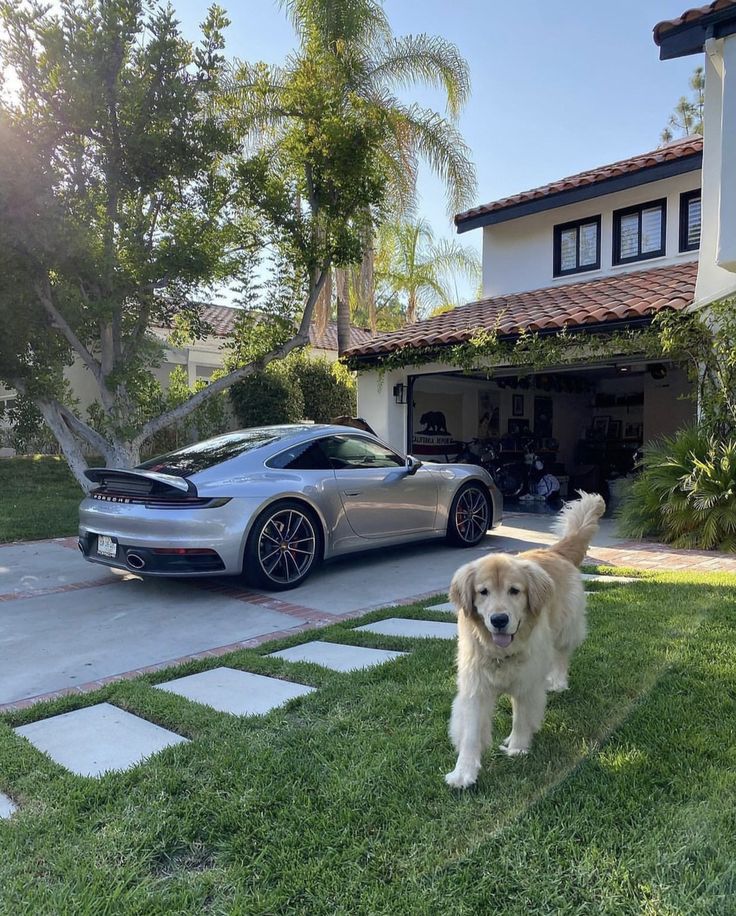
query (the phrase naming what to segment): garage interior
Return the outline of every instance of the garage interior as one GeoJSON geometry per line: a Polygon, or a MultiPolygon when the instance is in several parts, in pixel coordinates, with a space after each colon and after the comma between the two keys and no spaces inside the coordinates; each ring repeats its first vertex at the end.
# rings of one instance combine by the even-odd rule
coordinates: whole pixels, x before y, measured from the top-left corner
{"type": "MultiPolygon", "coordinates": [[[[558,477],[562,498],[579,488],[601,492],[615,508],[620,481],[633,471],[636,453],[647,441],[672,434],[695,419],[695,404],[685,370],[670,362],[625,361],[525,374],[519,368],[495,370],[489,379],[486,373],[441,372],[414,376],[408,380],[408,452],[421,459],[443,462],[455,461],[469,442],[476,453],[493,456],[494,467],[530,464],[530,455],[538,455],[547,471],[558,477]]],[[[539,511],[522,500],[514,506],[522,492],[505,499],[506,508],[539,511]]]]}

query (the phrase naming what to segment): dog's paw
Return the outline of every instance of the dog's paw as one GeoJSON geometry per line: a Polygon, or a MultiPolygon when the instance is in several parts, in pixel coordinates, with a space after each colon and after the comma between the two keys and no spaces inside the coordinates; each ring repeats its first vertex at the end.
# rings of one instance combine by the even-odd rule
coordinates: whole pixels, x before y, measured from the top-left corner
{"type": "Polygon", "coordinates": [[[529,753],[529,746],[519,746],[511,745],[508,737],[498,748],[509,757],[520,756],[525,755],[529,753]]]}
{"type": "Polygon", "coordinates": [[[546,683],[546,687],[549,692],[563,692],[569,689],[568,679],[565,677],[548,677],[546,683]]]}
{"type": "Polygon", "coordinates": [[[464,767],[456,767],[453,771],[445,775],[445,781],[450,787],[461,789],[467,788],[475,783],[477,778],[477,770],[464,767]]]}
{"type": "Polygon", "coordinates": [[[501,743],[500,748],[503,749],[507,747],[509,743],[510,739],[510,736],[507,736],[501,743]]]}

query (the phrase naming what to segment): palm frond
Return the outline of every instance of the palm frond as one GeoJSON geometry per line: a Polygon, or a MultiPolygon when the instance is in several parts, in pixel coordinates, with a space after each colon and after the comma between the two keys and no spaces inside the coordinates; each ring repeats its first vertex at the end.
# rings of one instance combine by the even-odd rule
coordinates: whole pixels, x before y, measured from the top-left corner
{"type": "Polygon", "coordinates": [[[378,0],[279,0],[279,4],[286,12],[302,42],[315,37],[327,48],[333,49],[341,43],[347,43],[357,47],[367,48],[389,40],[391,31],[382,3],[378,0]]]}
{"type": "Polygon", "coordinates": [[[378,52],[372,66],[366,67],[366,76],[370,84],[375,88],[390,86],[408,88],[420,83],[443,89],[445,94],[447,111],[451,118],[457,118],[470,97],[470,77],[468,64],[460,53],[456,45],[440,37],[420,34],[392,40],[378,52]]]}
{"type": "Polygon", "coordinates": [[[433,252],[433,258],[437,268],[440,272],[459,276],[471,282],[478,282],[481,275],[481,262],[478,253],[468,246],[463,245],[454,240],[442,239],[436,243],[433,252]]]}
{"type": "Polygon", "coordinates": [[[432,110],[414,104],[409,106],[397,106],[394,119],[403,121],[402,129],[406,130],[418,157],[424,159],[431,169],[445,184],[449,214],[453,215],[474,201],[477,186],[475,169],[470,154],[470,150],[454,124],[432,110]]]}

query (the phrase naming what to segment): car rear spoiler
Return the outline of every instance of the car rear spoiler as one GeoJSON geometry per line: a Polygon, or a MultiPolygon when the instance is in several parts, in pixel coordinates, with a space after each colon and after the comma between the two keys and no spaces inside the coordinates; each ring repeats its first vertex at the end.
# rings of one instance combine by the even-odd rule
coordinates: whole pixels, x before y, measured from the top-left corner
{"type": "Polygon", "coordinates": [[[173,475],[143,470],[132,470],[112,468],[89,468],[84,473],[88,480],[107,490],[125,492],[138,495],[163,496],[183,496],[191,498],[197,496],[197,490],[194,484],[187,479],[173,475]]]}

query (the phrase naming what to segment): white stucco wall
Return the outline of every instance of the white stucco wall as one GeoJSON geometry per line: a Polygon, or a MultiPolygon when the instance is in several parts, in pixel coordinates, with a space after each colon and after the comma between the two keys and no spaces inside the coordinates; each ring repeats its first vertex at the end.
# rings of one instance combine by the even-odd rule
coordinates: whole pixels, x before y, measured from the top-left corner
{"type": "Polygon", "coordinates": [[[484,227],[483,232],[483,293],[485,297],[512,294],[557,285],[582,282],[622,273],[696,260],[697,252],[679,252],[679,230],[680,194],[700,188],[701,172],[696,170],[684,174],[578,203],[484,227]],[[657,200],[667,198],[665,256],[614,266],[612,262],[613,232],[613,211],[657,200]],[[560,278],[553,277],[553,229],[556,224],[601,215],[601,268],[560,278]]]}
{"type": "Polygon", "coordinates": [[[704,120],[703,193],[702,209],[703,221],[695,304],[703,304],[736,291],[736,34],[708,45],[705,56],[706,82],[704,120]]]}

